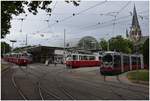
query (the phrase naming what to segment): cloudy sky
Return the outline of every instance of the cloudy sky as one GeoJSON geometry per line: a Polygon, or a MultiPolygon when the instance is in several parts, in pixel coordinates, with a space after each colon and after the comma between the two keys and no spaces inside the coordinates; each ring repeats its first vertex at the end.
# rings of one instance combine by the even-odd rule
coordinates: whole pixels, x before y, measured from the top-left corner
{"type": "Polygon", "coordinates": [[[15,47],[17,47],[24,46],[26,37],[27,34],[28,44],[29,45],[38,45],[40,44],[46,46],[54,46],[58,47],[63,46],[64,36],[64,28],[66,31],[66,43],[70,43],[71,47],[72,46],[76,44],[78,40],[85,36],[91,36],[95,37],[98,41],[102,38],[108,39],[117,35],[121,35],[125,37],[126,33],[126,29],[130,30],[132,19],[132,15],[134,4],[135,4],[143,36],[148,35],[149,35],[149,2],[147,1],[93,1],[81,1],[79,6],[73,6],[73,4],[69,3],[69,4],[63,1],[52,1],[54,2],[50,5],[52,9],[52,16],[46,15],[48,14],[41,10],[39,10],[39,12],[36,16],[28,13],[26,17],[23,13],[19,16],[14,16],[14,19],[11,21],[12,27],[10,30],[10,34],[6,36],[5,42],[6,41],[10,44],[9,40],[17,40],[16,44],[15,42],[15,47]],[[24,18],[23,23],[20,19],[19,21],[20,18],[24,18]],[[116,20],[114,20],[115,16],[116,14],[116,20]],[[75,14],[75,16],[72,15],[75,14]],[[115,12],[120,12],[118,13],[115,12]]]}

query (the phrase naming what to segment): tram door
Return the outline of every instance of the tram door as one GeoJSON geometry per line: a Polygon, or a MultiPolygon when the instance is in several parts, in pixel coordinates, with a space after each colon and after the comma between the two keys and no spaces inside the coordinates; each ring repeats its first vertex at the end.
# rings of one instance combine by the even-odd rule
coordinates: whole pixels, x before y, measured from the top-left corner
{"type": "Polygon", "coordinates": [[[128,56],[123,56],[123,67],[125,72],[130,70],[130,57],[128,56]]]}
{"type": "Polygon", "coordinates": [[[137,63],[138,69],[141,69],[141,58],[139,57],[137,57],[137,63]]]}
{"type": "Polygon", "coordinates": [[[113,66],[115,74],[116,73],[121,73],[121,56],[119,55],[114,55],[114,62],[113,66]]]}

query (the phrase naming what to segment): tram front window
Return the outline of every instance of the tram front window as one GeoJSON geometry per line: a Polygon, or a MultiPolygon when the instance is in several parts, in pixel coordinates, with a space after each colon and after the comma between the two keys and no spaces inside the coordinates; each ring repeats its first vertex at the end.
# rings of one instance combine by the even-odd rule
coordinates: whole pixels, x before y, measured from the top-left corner
{"type": "Polygon", "coordinates": [[[78,56],[77,55],[73,55],[73,60],[78,60],[78,56]]]}
{"type": "Polygon", "coordinates": [[[109,53],[108,55],[106,55],[102,57],[103,63],[105,65],[110,65],[108,66],[112,65],[112,57],[109,53]]]}
{"type": "Polygon", "coordinates": [[[71,60],[71,55],[67,55],[67,57],[65,57],[65,60],[71,60]]]}

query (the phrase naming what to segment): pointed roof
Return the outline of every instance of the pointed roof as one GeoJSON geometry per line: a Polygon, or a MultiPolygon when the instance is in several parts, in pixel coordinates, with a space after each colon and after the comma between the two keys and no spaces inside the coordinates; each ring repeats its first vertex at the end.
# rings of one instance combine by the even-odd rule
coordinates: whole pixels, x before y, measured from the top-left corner
{"type": "Polygon", "coordinates": [[[138,26],[136,27],[140,28],[137,15],[135,4],[134,5],[133,14],[132,23],[132,27],[134,26],[138,26]]]}

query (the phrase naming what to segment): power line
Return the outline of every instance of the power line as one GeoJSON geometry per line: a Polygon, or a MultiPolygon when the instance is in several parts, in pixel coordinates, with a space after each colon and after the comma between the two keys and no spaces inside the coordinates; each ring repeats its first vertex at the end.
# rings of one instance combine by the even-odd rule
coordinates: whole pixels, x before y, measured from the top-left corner
{"type": "MultiPolygon", "coordinates": [[[[93,27],[106,24],[109,23],[107,24],[112,23],[113,23],[114,19],[106,21],[99,23],[101,22],[99,22],[95,24],[83,27],[79,28],[80,30],[93,27]]],[[[117,18],[115,19],[117,20],[126,19],[132,15],[126,15],[128,16],[124,16],[117,18]]],[[[143,12],[139,12],[139,14],[144,12],[146,11],[141,11],[143,12]]],[[[77,30],[77,32],[78,32],[78,31],[77,30]]]]}
{"type": "Polygon", "coordinates": [[[55,20],[57,21],[50,26],[52,26],[60,22],[66,21],[67,20],[75,16],[77,16],[91,9],[101,5],[107,2],[108,1],[104,1],[102,2],[101,2],[88,8],[81,11],[77,13],[73,13],[71,16],[65,17],[66,18],[59,20],[55,20]]]}
{"type": "MultiPolygon", "coordinates": [[[[113,25],[113,20],[110,20],[106,22],[103,22],[103,23],[98,23],[93,25],[90,25],[85,27],[79,28],[80,30],[87,29],[87,28],[89,29],[90,28],[96,27],[96,28],[93,29],[98,29],[98,28],[105,28],[105,27],[108,27],[113,25]],[[97,27],[96,26],[97,26],[97,27]]],[[[117,20],[119,21],[119,24],[120,22],[126,22],[126,21],[130,21],[130,20],[124,20],[122,21],[122,19],[126,19],[130,17],[130,15],[127,15],[127,16],[123,16],[116,19],[117,20]],[[120,20],[121,20],[121,21],[120,20]]],[[[73,34],[75,34],[81,31],[74,32],[73,34]]],[[[82,31],[82,32],[90,31],[90,30],[82,31]]],[[[140,13],[143,13],[143,12],[140,12],[140,13]]],[[[118,23],[118,22],[116,24],[118,23]]]]}
{"type": "Polygon", "coordinates": [[[127,5],[126,3],[119,11],[118,9],[118,14],[122,12],[131,2],[130,0],[128,3],[127,1],[127,5]]]}
{"type": "MultiPolygon", "coordinates": [[[[107,2],[108,1],[105,1],[101,2],[88,8],[81,11],[75,14],[74,12],[71,16],[65,17],[65,18],[60,20],[56,20],[56,22],[48,26],[49,28],[58,23],[61,22],[65,21],[75,16],[76,14],[77,16],[89,10],[90,9],[94,8],[103,4],[107,2]]],[[[41,32],[39,31],[46,29],[47,27],[44,28],[36,32],[41,32]]]]}
{"type": "Polygon", "coordinates": [[[120,11],[122,11],[128,6],[131,1],[128,1],[130,2],[126,2],[128,3],[126,4],[119,10],[118,11],[116,14],[115,16],[114,14],[114,20],[113,27],[112,32],[113,30],[113,34],[115,34],[115,26],[116,22],[115,24],[117,16],[122,12],[120,11]]]}
{"type": "MultiPolygon", "coordinates": [[[[104,25],[100,27],[101,26],[98,26],[93,29],[92,30],[95,30],[103,28],[108,27],[113,25],[113,21],[112,23],[104,25]]],[[[117,24],[124,22],[131,21],[129,20],[123,20],[116,23],[117,24]]],[[[89,30],[85,30],[87,31],[80,31],[82,32],[86,32],[91,30],[89,30]]],[[[77,33],[72,33],[75,34],[77,33]]],[[[80,34],[81,34],[81,33],[80,32],[80,34]]]]}

